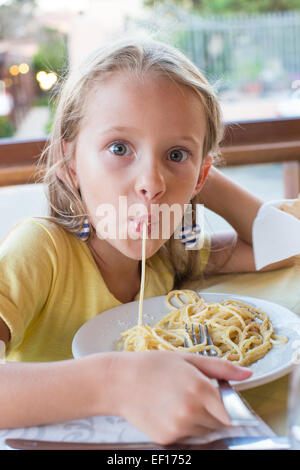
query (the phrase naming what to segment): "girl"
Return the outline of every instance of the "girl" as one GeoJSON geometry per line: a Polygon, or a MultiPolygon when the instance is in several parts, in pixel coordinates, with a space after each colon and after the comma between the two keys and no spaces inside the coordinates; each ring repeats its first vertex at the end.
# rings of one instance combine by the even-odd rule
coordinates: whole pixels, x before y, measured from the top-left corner
{"type": "MultiPolygon", "coordinates": [[[[100,353],[76,360],[72,360],[71,345],[73,336],[82,324],[102,311],[139,298],[141,246],[140,231],[142,216],[131,220],[118,211],[119,196],[126,197],[128,206],[139,203],[149,215],[153,204],[180,205],[202,203],[228,220],[235,231],[207,238],[200,250],[185,250],[179,239],[147,238],[145,297],[164,295],[184,281],[215,273],[255,271],[251,241],[251,227],[261,201],[224,177],[212,164],[218,157],[223,131],[220,109],[212,88],[197,68],[181,53],[172,47],[150,40],[124,40],[98,50],[78,70],[71,73],[61,90],[50,144],[42,158],[42,164],[46,159],[47,169],[44,181],[49,187],[50,218],[31,218],[18,224],[6,237],[0,246],[0,339],[6,343],[7,362],[0,365],[0,424],[1,428],[20,427],[104,414],[121,415],[159,444],[167,444],[188,436],[199,435],[230,424],[217,390],[209,379],[244,380],[252,374],[249,370],[235,366],[228,361],[179,352],[154,351],[141,353],[125,352],[100,353]],[[97,232],[99,209],[108,203],[116,209],[119,227],[138,232],[139,238],[101,237],[97,232]]],[[[290,265],[282,262],[267,268],[290,265]]]]}

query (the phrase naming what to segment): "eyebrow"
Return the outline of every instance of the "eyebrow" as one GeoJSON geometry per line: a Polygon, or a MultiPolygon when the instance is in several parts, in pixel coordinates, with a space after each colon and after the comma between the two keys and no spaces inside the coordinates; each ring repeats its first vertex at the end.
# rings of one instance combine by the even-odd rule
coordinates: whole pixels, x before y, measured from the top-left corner
{"type": "Polygon", "coordinates": [[[109,128],[103,131],[102,134],[108,133],[113,131],[117,131],[132,130],[138,131],[138,129],[133,127],[119,126],[116,126],[109,128]]]}
{"type": "MultiPolygon", "coordinates": [[[[135,128],[136,127],[119,126],[115,126],[105,130],[101,133],[102,135],[108,133],[118,131],[120,132],[125,131],[134,131],[139,132],[139,129],[135,128]]],[[[199,140],[193,136],[180,136],[182,137],[177,137],[175,138],[179,140],[191,142],[197,145],[201,144],[201,140],[199,138],[199,140]]]]}
{"type": "Polygon", "coordinates": [[[178,138],[179,140],[191,142],[197,145],[201,143],[201,141],[196,138],[192,136],[182,136],[178,138]]]}

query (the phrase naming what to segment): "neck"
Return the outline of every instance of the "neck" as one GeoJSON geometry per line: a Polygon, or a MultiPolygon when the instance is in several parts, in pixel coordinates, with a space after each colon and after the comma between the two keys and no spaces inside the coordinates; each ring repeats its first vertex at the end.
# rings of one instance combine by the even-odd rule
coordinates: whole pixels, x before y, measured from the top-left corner
{"type": "Polygon", "coordinates": [[[96,237],[93,237],[88,243],[89,247],[92,251],[93,255],[97,260],[97,263],[101,269],[105,272],[113,274],[119,277],[126,274],[127,279],[130,275],[130,274],[135,275],[140,272],[140,261],[129,258],[116,249],[111,245],[107,242],[96,237]]]}
{"type": "Polygon", "coordinates": [[[122,302],[127,302],[132,300],[139,291],[141,274],[140,261],[129,258],[116,249],[105,240],[102,240],[95,236],[88,242],[89,248],[105,282],[109,290],[113,293],[116,298],[122,302]]]}

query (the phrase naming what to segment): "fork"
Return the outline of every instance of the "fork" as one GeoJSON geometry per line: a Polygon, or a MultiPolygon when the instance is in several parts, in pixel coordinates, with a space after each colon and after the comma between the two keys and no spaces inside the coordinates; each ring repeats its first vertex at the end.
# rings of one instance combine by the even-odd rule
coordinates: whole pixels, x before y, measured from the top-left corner
{"type": "MultiPolygon", "coordinates": [[[[222,400],[231,422],[231,426],[255,426],[259,425],[259,422],[241,397],[232,387],[228,381],[219,378],[217,381],[222,400]]],[[[194,324],[191,324],[192,340],[194,345],[205,344],[213,346],[213,343],[206,324],[204,326],[204,332],[201,324],[199,324],[199,342],[197,339],[194,324]]],[[[215,357],[219,354],[212,348],[201,351],[197,351],[197,353],[206,356],[215,357]]],[[[185,327],[186,331],[189,335],[189,330],[186,322],[185,327]]],[[[189,347],[185,338],[184,343],[184,347],[189,347]]]]}

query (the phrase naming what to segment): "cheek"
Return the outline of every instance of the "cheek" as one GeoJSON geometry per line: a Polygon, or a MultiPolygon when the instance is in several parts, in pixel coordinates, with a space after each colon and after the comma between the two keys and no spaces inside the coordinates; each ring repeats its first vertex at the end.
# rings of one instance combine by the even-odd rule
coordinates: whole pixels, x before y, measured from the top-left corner
{"type": "Polygon", "coordinates": [[[100,159],[95,151],[91,150],[87,146],[86,152],[82,151],[78,153],[77,160],[77,167],[78,175],[82,178],[90,178],[94,179],[103,171],[101,159],[100,159]]]}
{"type": "Polygon", "coordinates": [[[81,189],[82,193],[85,193],[86,199],[88,199],[97,195],[105,195],[111,192],[113,186],[112,181],[113,173],[107,171],[106,167],[103,163],[103,159],[96,152],[88,151],[84,156],[80,155],[80,156],[77,160],[77,172],[79,184],[81,189]]]}
{"type": "Polygon", "coordinates": [[[77,168],[77,175],[82,199],[86,207],[88,213],[95,223],[97,208],[100,204],[104,204],[109,197],[109,185],[107,179],[104,175],[99,164],[88,157],[86,159],[78,161],[77,168]]]}
{"type": "Polygon", "coordinates": [[[197,171],[194,167],[193,169],[185,172],[185,174],[182,173],[176,180],[172,182],[172,188],[173,189],[169,188],[171,193],[170,195],[172,199],[176,200],[180,203],[186,203],[190,201],[198,181],[197,175],[197,171]]]}

